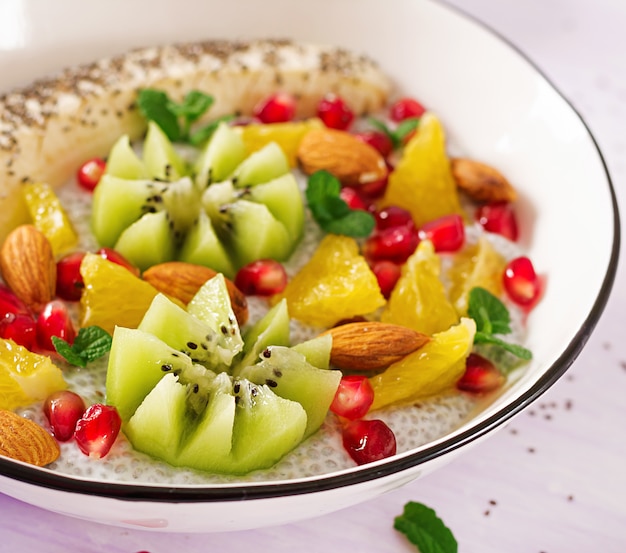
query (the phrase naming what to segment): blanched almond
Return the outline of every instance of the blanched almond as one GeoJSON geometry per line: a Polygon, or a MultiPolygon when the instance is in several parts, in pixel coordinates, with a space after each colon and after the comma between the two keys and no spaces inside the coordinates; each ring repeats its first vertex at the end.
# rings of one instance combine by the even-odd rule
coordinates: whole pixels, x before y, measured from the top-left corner
{"type": "Polygon", "coordinates": [[[517,193],[515,189],[505,177],[497,170],[491,166],[471,159],[463,158],[455,158],[451,160],[451,170],[458,187],[474,200],[484,202],[511,202],[515,201],[517,197],[517,193]]]}
{"type": "Polygon", "coordinates": [[[297,154],[298,160],[303,171],[308,174],[321,170],[326,170],[338,178],[343,184],[357,186],[381,180],[386,176],[388,170],[385,161],[379,152],[371,146],[359,140],[347,132],[328,128],[310,130],[300,142],[297,154]]]}
{"type": "Polygon", "coordinates": [[[373,370],[386,367],[412,353],[427,343],[431,339],[426,335],[402,326],[379,322],[354,322],[334,327],[323,334],[331,333],[333,340],[331,351],[331,364],[339,368],[354,370],[373,370]]]}
{"type": "MultiPolygon", "coordinates": [[[[217,274],[213,269],[199,265],[183,262],[173,261],[159,264],[150,268],[143,273],[143,279],[167,296],[178,299],[185,305],[193,298],[202,285],[217,274]]],[[[247,321],[249,316],[246,296],[237,288],[231,280],[224,278],[228,290],[233,311],[240,326],[244,325],[247,321]]]]}
{"type": "Polygon", "coordinates": [[[39,466],[45,466],[56,460],[60,453],[59,445],[53,437],[40,425],[11,411],[5,410],[0,410],[0,454],[14,459],[39,466]]]}
{"type": "Polygon", "coordinates": [[[49,241],[44,234],[32,225],[21,225],[12,231],[5,240],[0,251],[0,270],[6,283],[11,289],[33,312],[37,313],[54,297],[56,284],[56,266],[52,248],[49,241]]]}

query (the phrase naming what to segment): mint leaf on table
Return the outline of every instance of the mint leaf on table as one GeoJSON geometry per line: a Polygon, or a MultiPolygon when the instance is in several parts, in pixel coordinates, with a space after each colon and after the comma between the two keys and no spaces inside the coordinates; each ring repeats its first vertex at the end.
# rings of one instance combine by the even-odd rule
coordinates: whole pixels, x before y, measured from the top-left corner
{"type": "Polygon", "coordinates": [[[190,131],[192,123],[196,121],[210,108],[214,101],[213,97],[197,90],[190,91],[180,103],[174,101],[163,91],[155,89],[144,89],[139,92],[137,103],[140,111],[146,119],[154,121],[163,131],[171,142],[181,142],[190,141],[190,131]]]}
{"type": "Polygon", "coordinates": [[[522,359],[529,361],[532,357],[532,353],[527,349],[521,346],[509,343],[494,335],[505,335],[511,333],[510,316],[508,309],[501,300],[484,288],[476,287],[469,291],[468,314],[476,323],[476,333],[474,339],[474,344],[490,344],[500,347],[522,359]]]}
{"type": "Polygon", "coordinates": [[[56,351],[69,363],[81,367],[86,367],[87,363],[95,360],[101,357],[110,351],[112,340],[111,335],[103,329],[97,326],[81,328],[72,345],[57,336],[52,337],[52,341],[56,351]]]}
{"type": "Polygon", "coordinates": [[[378,130],[388,136],[392,143],[394,148],[395,149],[399,148],[402,144],[405,138],[418,127],[420,119],[418,118],[408,118],[400,122],[396,127],[392,129],[384,122],[375,118],[369,118],[368,120],[371,125],[378,130]]]}
{"type": "Polygon", "coordinates": [[[362,210],[352,210],[344,200],[340,197],[341,185],[338,179],[326,170],[320,170],[309,176],[306,192],[306,199],[314,219],[325,232],[350,236],[355,238],[368,236],[375,227],[375,219],[371,214],[362,210]]]}
{"type": "Polygon", "coordinates": [[[404,507],[403,514],[394,519],[394,528],[406,535],[407,539],[417,547],[420,553],[458,553],[458,544],[451,531],[436,514],[434,510],[420,503],[414,502],[408,502],[404,507]]]}

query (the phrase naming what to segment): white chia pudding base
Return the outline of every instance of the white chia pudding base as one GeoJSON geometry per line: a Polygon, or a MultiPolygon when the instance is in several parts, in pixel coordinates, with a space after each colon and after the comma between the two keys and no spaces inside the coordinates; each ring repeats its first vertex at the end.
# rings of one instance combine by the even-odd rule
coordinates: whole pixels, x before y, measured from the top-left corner
{"type": "MultiPolygon", "coordinates": [[[[342,446],[339,422],[336,416],[329,413],[321,429],[284,457],[271,469],[255,471],[245,476],[222,475],[175,467],[134,450],[122,433],[109,453],[102,459],[93,459],[83,454],[72,440],[61,444],[61,456],[47,467],[51,470],[63,474],[92,480],[141,484],[178,485],[202,485],[239,482],[280,481],[324,475],[355,467],[354,463],[342,446]]],[[[396,436],[398,453],[403,453],[422,446],[451,433],[476,413],[477,401],[468,394],[452,393],[403,406],[386,408],[370,414],[367,418],[379,418],[387,423],[396,436]]],[[[57,191],[60,201],[67,211],[80,238],[79,248],[94,251],[98,248],[89,226],[92,195],[82,189],[73,181],[57,191]]],[[[106,356],[85,368],[64,366],[64,376],[70,388],[82,396],[88,404],[105,401],[105,385],[107,362],[106,356]]],[[[290,278],[308,261],[322,236],[321,231],[307,210],[305,233],[299,247],[285,266],[290,278]]],[[[520,254],[518,246],[498,236],[483,232],[477,224],[466,227],[466,241],[473,244],[481,234],[485,235],[507,260],[520,254]]],[[[313,337],[319,331],[291,321],[291,339],[294,344],[313,337]]],[[[249,297],[250,325],[267,311],[267,304],[263,299],[249,297]]],[[[514,332],[508,338],[519,343],[523,337],[523,325],[520,313],[509,303],[514,332]]],[[[19,412],[24,415],[48,427],[39,402],[19,412]]],[[[442,275],[449,260],[442,254],[442,275]]],[[[300,186],[305,187],[305,179],[299,175],[300,186]]]]}

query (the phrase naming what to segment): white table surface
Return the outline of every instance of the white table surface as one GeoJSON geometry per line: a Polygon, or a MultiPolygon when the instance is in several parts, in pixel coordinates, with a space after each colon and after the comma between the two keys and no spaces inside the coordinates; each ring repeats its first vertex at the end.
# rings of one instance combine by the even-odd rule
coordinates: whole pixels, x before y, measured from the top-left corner
{"type": "MultiPolygon", "coordinates": [[[[392,526],[393,520],[408,500],[420,501],[434,508],[452,530],[463,553],[626,553],[626,294],[626,274],[621,265],[610,302],[587,346],[566,375],[531,407],[482,444],[435,473],[373,501],[328,516],[294,524],[245,532],[199,535],[153,533],[110,527],[57,515],[0,495],[0,552],[97,553],[238,552],[252,544],[255,551],[302,551],[398,553],[416,551],[392,526]]],[[[622,208],[626,211],[626,0],[455,0],[451,1],[508,38],[537,64],[582,114],[604,153],[622,208]]],[[[581,244],[581,270],[584,270],[584,249],[592,244],[581,244]]]]}

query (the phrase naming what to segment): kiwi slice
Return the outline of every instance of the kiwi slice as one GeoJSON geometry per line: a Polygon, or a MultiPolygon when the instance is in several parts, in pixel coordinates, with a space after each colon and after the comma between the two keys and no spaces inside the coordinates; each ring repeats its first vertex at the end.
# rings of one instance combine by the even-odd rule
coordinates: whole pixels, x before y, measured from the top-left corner
{"type": "Polygon", "coordinates": [[[259,150],[251,154],[237,166],[230,178],[235,186],[240,187],[245,187],[252,186],[267,182],[289,173],[290,169],[289,163],[285,154],[278,144],[274,142],[270,142],[259,150]]]}
{"type": "Polygon", "coordinates": [[[152,179],[156,180],[169,182],[178,180],[189,173],[185,162],[177,152],[172,144],[160,127],[153,121],[149,121],[148,128],[144,142],[142,158],[148,174],[152,179]]]}
{"type": "Polygon", "coordinates": [[[116,142],[113,146],[107,159],[105,173],[119,178],[131,180],[148,179],[148,172],[143,162],[138,156],[131,146],[129,136],[124,134],[116,142]]]}
{"type": "Polygon", "coordinates": [[[318,429],[324,421],[334,397],[341,378],[341,372],[336,370],[327,370],[318,368],[308,363],[304,355],[290,348],[282,346],[270,346],[263,351],[261,355],[262,360],[257,364],[245,367],[240,372],[241,377],[258,384],[263,384],[270,387],[274,393],[286,399],[299,403],[307,413],[307,423],[305,431],[305,437],[310,435],[318,429]]]}
{"type": "Polygon", "coordinates": [[[228,123],[220,123],[194,165],[195,181],[198,190],[202,191],[207,188],[210,184],[226,180],[243,161],[247,155],[246,147],[240,135],[228,123]]]}
{"type": "MultiPolygon", "coordinates": [[[[289,326],[285,303],[279,303],[245,334],[253,343],[243,356],[257,357],[255,364],[237,368],[243,344],[222,274],[218,274],[204,284],[185,310],[162,295],[157,296],[137,329],[115,328],[107,375],[107,402],[117,407],[123,420],[125,434],[136,449],[173,465],[221,473],[242,474],[271,466],[322,424],[339,382],[340,373],[311,366],[304,354],[284,346],[271,345],[274,340],[288,342],[289,326]]],[[[327,340],[308,347],[311,352],[317,347],[329,350],[316,356],[324,360],[329,356],[330,344],[327,340]]]]}

